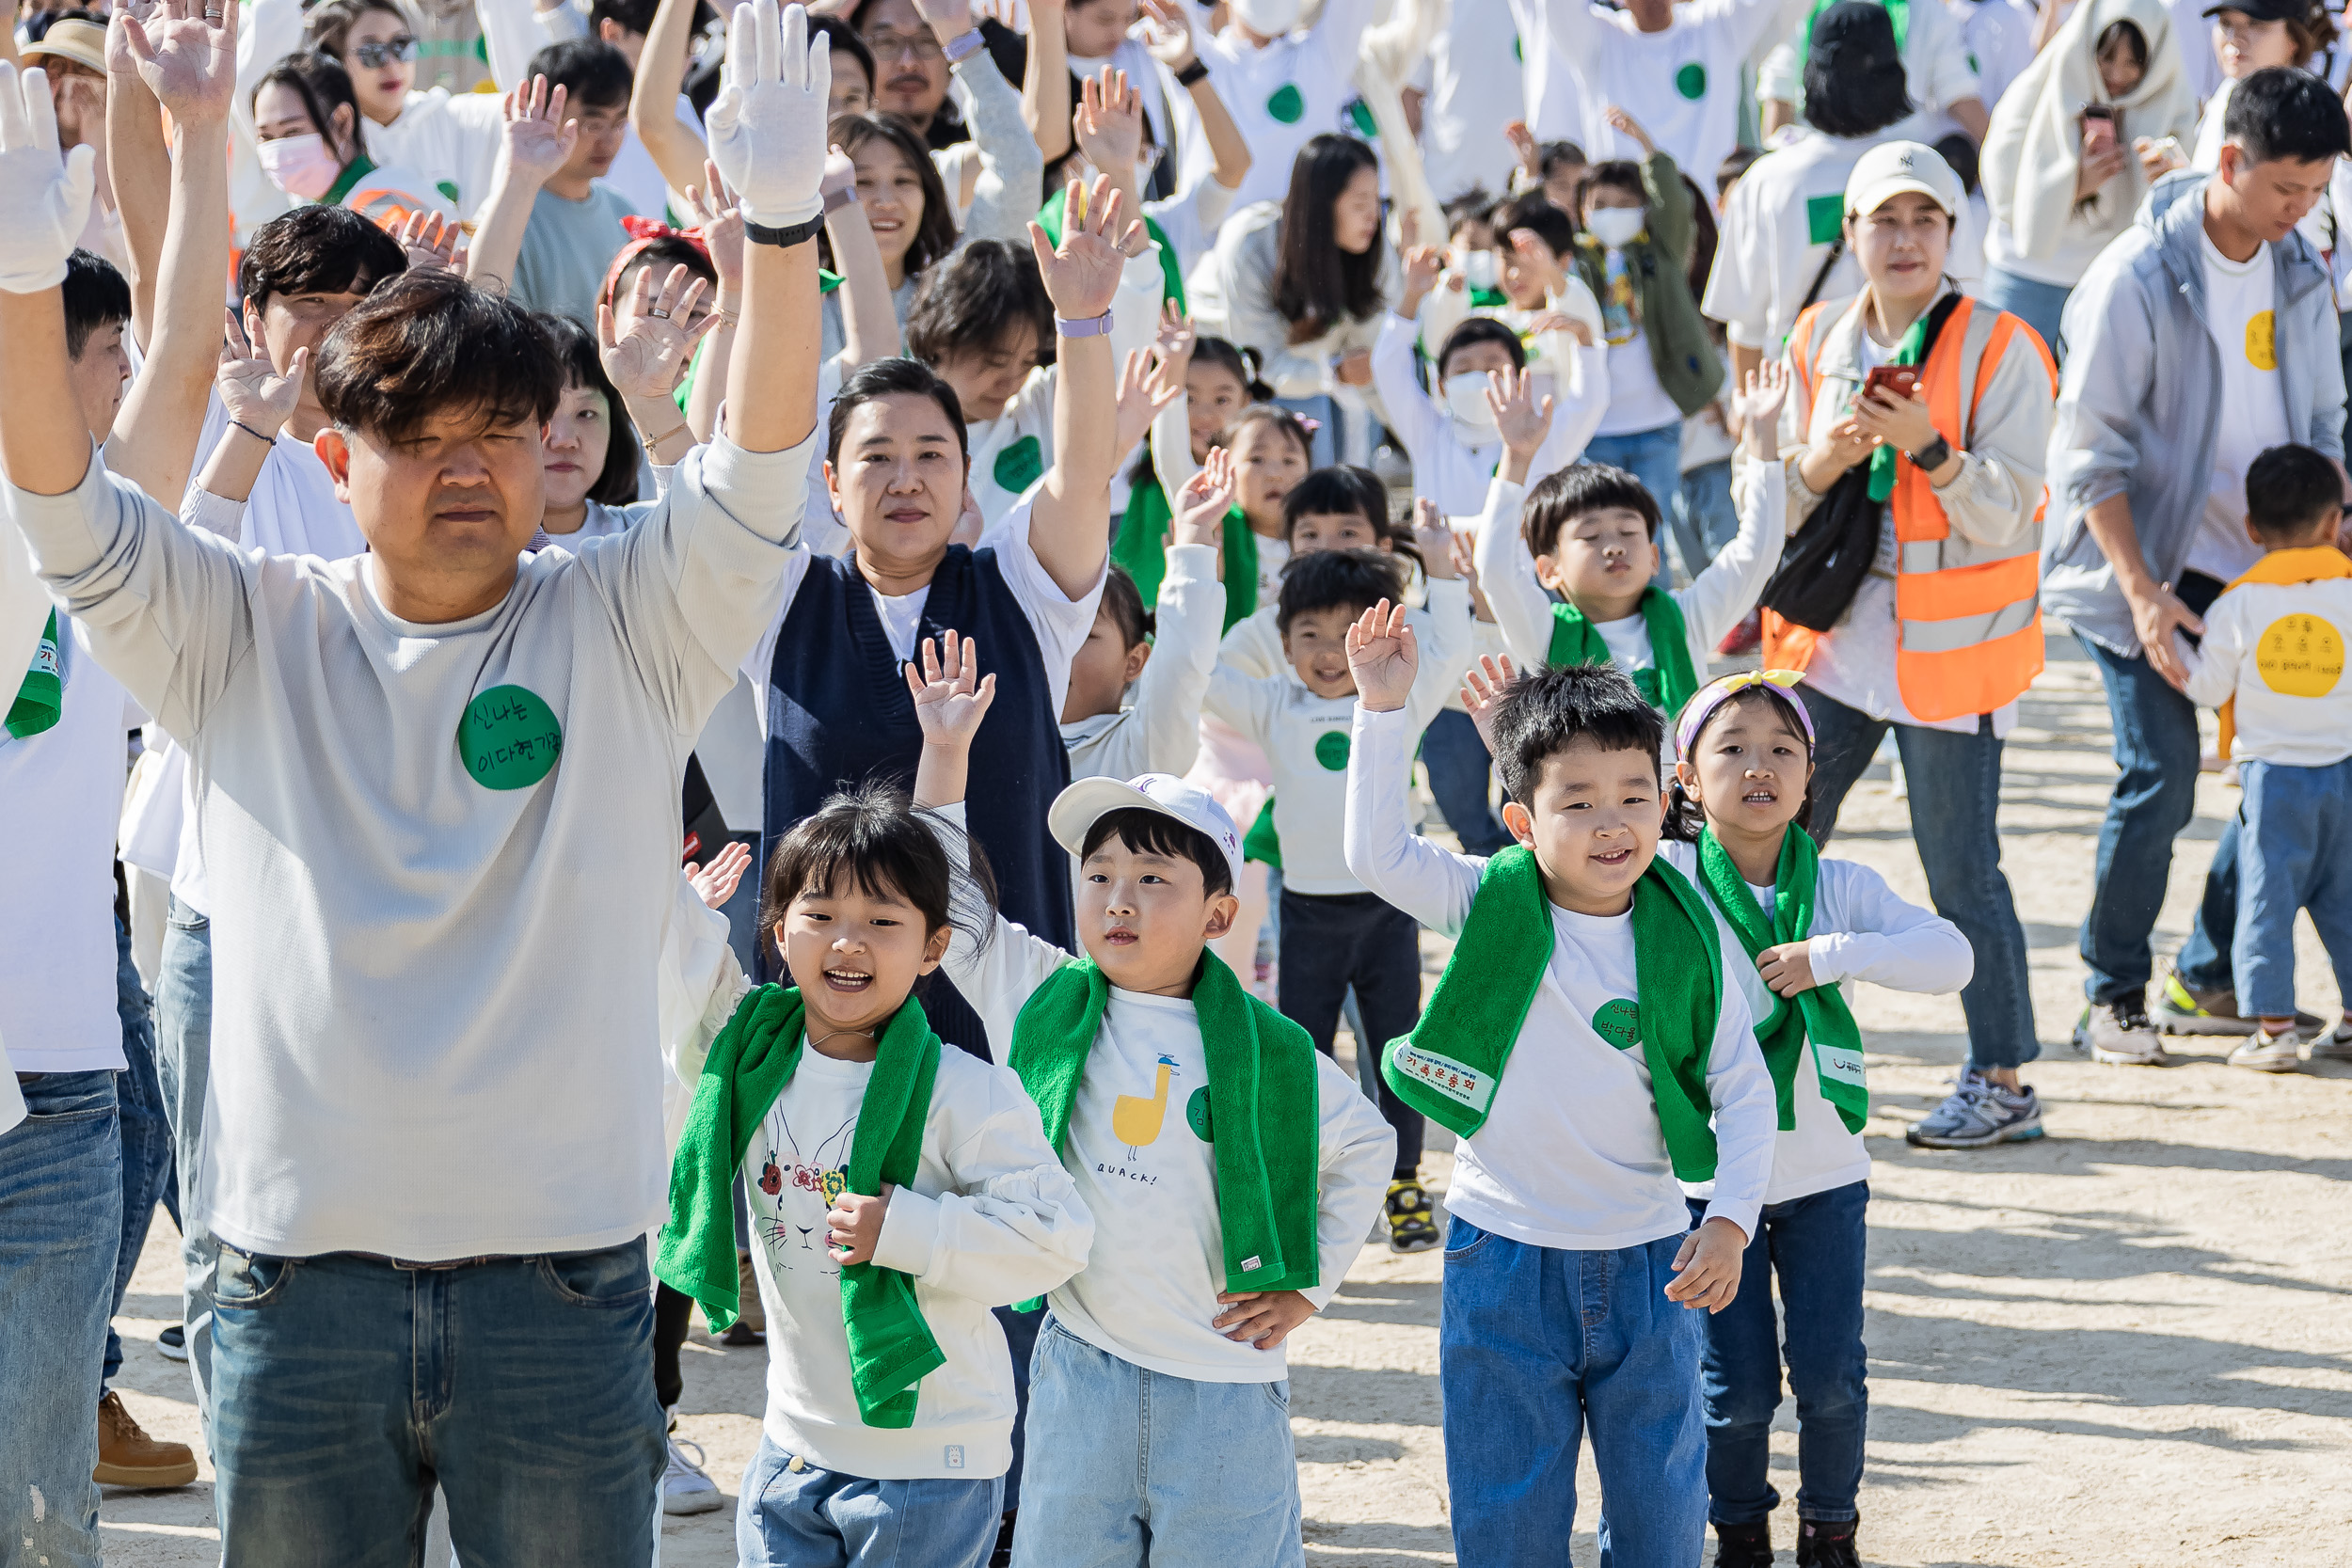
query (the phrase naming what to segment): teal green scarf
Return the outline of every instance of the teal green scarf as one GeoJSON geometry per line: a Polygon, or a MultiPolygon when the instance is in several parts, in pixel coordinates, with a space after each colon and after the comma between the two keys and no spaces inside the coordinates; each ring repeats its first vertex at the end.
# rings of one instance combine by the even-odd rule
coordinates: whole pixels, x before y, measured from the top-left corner
{"type": "MultiPolygon", "coordinates": [[[[1689,649],[1687,627],[1681,610],[1671,594],[1654,586],[1645,590],[1639,605],[1652,651],[1652,668],[1628,671],[1645,701],[1672,719],[1697,690],[1698,681],[1689,649]]],[[[1597,626],[1571,603],[1555,603],[1552,607],[1554,625],[1547,662],[1553,666],[1606,665],[1613,662],[1609,648],[1597,626]]]]}
{"type": "MultiPolygon", "coordinates": [[[[1155,477],[1140,479],[1133,488],[1129,506],[1111,546],[1111,560],[1129,573],[1146,607],[1155,604],[1166,569],[1168,541],[1173,518],[1165,488],[1155,477]]],[[[1238,506],[1228,512],[1222,526],[1222,562],[1225,595],[1224,631],[1255,611],[1259,566],[1256,537],[1238,506]]]]}

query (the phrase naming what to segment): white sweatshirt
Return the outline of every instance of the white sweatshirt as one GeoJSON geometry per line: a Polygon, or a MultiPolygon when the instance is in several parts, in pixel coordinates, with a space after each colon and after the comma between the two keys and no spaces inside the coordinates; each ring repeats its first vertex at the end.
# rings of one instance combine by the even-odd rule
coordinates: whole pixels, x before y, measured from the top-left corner
{"type": "MultiPolygon", "coordinates": [[[[1420,330],[1416,323],[1391,312],[1385,316],[1371,356],[1374,383],[1392,428],[1412,460],[1414,494],[1432,499],[1445,515],[1467,517],[1479,512],[1505,450],[1500,435],[1490,425],[1483,433],[1462,425],[1437,396],[1423,389],[1414,371],[1412,347],[1420,330]]],[[[1605,343],[1590,349],[1573,348],[1576,367],[1597,360],[1599,371],[1572,376],[1572,386],[1558,389],[1550,430],[1530,467],[1530,484],[1578,460],[1609,405],[1605,343]]],[[[1433,341],[1427,347],[1434,356],[1441,345],[1433,341]]],[[[1433,358],[1430,372],[1435,383],[1438,368],[1433,358]]]]}
{"type": "MultiPolygon", "coordinates": [[[[1177,1377],[1215,1383],[1270,1382],[1287,1376],[1286,1352],[1228,1339],[1212,1327],[1225,1278],[1224,1243],[1215,1184],[1214,1144],[1200,1131],[1208,1124],[1206,1055],[1192,1002],[1112,989],[1073,1102],[1061,1159],[1096,1225],[1085,1268],[1049,1297],[1056,1320],[1088,1343],[1138,1366],[1177,1377]]],[[[1318,1055],[1319,1176],[1316,1217],[1319,1284],[1300,1292],[1319,1309],[1329,1302],[1355,1259],[1382,1202],[1394,1163],[1395,1134],[1345,1072],[1318,1055]]],[[[959,929],[945,959],[945,973],[978,1011],[993,1039],[1010,1040],[1019,1012],[1041,983],[1074,957],[998,916],[990,941],[977,946],[959,929]]],[[[968,856],[960,831],[941,834],[957,863],[960,895],[966,893],[968,856]]],[[[957,828],[963,826],[960,803],[940,813],[957,828]]]]}
{"type": "Polygon", "coordinates": [[[1223,584],[1217,579],[1218,548],[1205,544],[1170,546],[1155,606],[1155,635],[1150,658],[1130,689],[1128,704],[1115,713],[1095,715],[1061,725],[1073,781],[1095,776],[1128,780],[1149,771],[1183,776],[1190,768],[1199,749],[1199,721],[1211,673],[1216,661],[1224,608],[1223,584]]]}
{"type": "Polygon", "coordinates": [[[176,519],[95,463],[75,491],[56,498],[7,492],[46,584],[86,619],[97,656],[191,752],[214,927],[214,1048],[201,1209],[227,1243],[288,1257],[351,1249],[421,1259],[602,1248],[644,1234],[660,1220],[668,1186],[660,1127],[656,962],[678,867],[677,789],[686,752],[774,609],[815,437],[785,452],[753,455],[722,439],[690,456],[663,505],[628,533],[529,558],[499,606],[459,623],[397,621],[379,600],[373,556],[331,563],[241,551],[176,519]],[[461,745],[505,784],[489,788],[467,765],[461,745]],[[534,780],[554,730],[565,753],[534,780]]]}
{"type": "MultiPolygon", "coordinates": [[[[1951,922],[1901,899],[1872,868],[1846,860],[1821,859],[1819,865],[1813,928],[1806,952],[1817,984],[1830,987],[1852,979],[1917,993],[1947,993],[1962,990],[1973,976],[1973,952],[1966,939],[1951,922]]],[[[1763,1201],[1777,1204],[1869,1178],[1870,1162],[1863,1135],[1848,1131],[1835,1107],[1823,1097],[1808,1053],[1791,1083],[1795,1127],[1776,1134],[1772,1174],[1763,1201]]],[[[1755,1021],[1769,1017],[1774,999],[1728,921],[1714,910],[1726,971],[1740,988],[1755,1021]]],[[[1698,846],[1669,841],[1661,845],[1660,856],[1698,885],[1698,846]]],[[[1775,890],[1746,883],[1769,922],[1775,890]]],[[[1683,1184],[1690,1196],[1710,1198],[1714,1182],[1683,1184]]]]}
{"type": "MultiPolygon", "coordinates": [[[[1486,1122],[1458,1145],[1448,1209],[1472,1224],[1532,1245],[1595,1252],[1647,1243],[1691,1227],[1683,1195],[1672,1172],[1645,1061],[1638,1046],[1623,1050],[1599,1035],[1592,1021],[1612,1005],[1638,1004],[1631,916],[1583,916],[1554,907],[1552,956],[1505,1066],[1486,1122]]],[[[1416,727],[1404,710],[1373,714],[1358,706],[1346,806],[1348,864],[1374,892],[1444,936],[1460,935],[1486,861],[1450,852],[1406,831],[1406,795],[1416,727]]],[[[1752,1013],[1740,986],[1725,980],[1707,1074],[1718,1145],[1717,1180],[1706,1218],[1727,1217],[1751,1239],[1773,1168],[1777,1119],[1775,1090],[1754,1037],[1752,1013]]]]}
{"type": "Polygon", "coordinates": [[[2235,755],[2288,766],[2326,767],[2352,754],[2352,685],[2343,681],[2346,639],[2352,636],[2352,579],[2339,578],[2295,584],[2247,583],[2218,595],[2204,616],[2206,628],[2200,650],[2176,641],[2189,673],[2185,695],[2200,705],[2216,706],[2234,697],[2235,755]]]}
{"type": "MultiPolygon", "coordinates": [[[[1280,842],[1284,890],[1321,896],[1366,892],[1368,880],[1350,865],[1340,832],[1347,794],[1355,694],[1319,698],[1289,668],[1256,680],[1221,662],[1211,677],[1205,710],[1264,749],[1273,771],[1275,825],[1280,842]]],[[[1457,578],[1431,581],[1427,635],[1419,639],[1421,666],[1401,721],[1417,739],[1456,689],[1470,645],[1468,585],[1457,578]]],[[[1396,805],[1399,831],[1406,825],[1405,798],[1400,792],[1396,805]]]]}

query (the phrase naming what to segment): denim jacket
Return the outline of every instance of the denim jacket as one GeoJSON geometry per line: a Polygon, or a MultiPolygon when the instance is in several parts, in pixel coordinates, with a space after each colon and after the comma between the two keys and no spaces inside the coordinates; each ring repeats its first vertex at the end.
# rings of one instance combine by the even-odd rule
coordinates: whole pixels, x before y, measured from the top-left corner
{"type": "MultiPolygon", "coordinates": [[[[2094,504],[2123,493],[2149,571],[2159,581],[2177,581],[2203,517],[2217,443],[2222,366],[2206,322],[2201,230],[2205,173],[2181,172],[2160,180],[2141,205],[2132,227],[2099,256],[2064,308],[2063,337],[2068,348],[2048,452],[2049,504],[2042,546],[2043,609],[2087,637],[2129,657],[2140,652],[2127,601],[2085,519],[2094,504]]],[[[2270,247],[2276,280],[2275,336],[2280,386],[2296,439],[2341,460],[2345,391],[2333,298],[2326,267],[2302,234],[2293,232],[2270,247]]]]}

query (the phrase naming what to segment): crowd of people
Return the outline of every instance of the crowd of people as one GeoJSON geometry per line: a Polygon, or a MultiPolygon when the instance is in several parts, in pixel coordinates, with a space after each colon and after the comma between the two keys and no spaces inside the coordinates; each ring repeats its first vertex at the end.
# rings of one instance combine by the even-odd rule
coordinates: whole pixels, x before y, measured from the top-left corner
{"type": "Polygon", "coordinates": [[[724,1505],[675,1420],[691,1320],[769,1356],[761,1443],[737,1491],[739,1560],[781,1568],[1304,1561],[1284,1348],[1368,1244],[1444,1252],[1440,1380],[1455,1557],[1478,1568],[1557,1559],[1590,1436],[1605,1558],[1634,1568],[1773,1562],[1768,1432],[1787,1381],[1800,1421],[1797,1563],[1859,1563],[1868,1082],[1846,981],[1961,997],[1968,1060],[1909,1142],[1962,1151],[2042,1135],[2026,947],[1997,832],[2005,740],[2061,622],[2105,681],[2120,772],[2100,841],[2074,1048],[2103,1064],[2161,1064],[2166,1034],[2236,1036],[2231,1064],[2272,1073],[2352,1053],[2352,1022],[2296,1006],[2293,925],[2307,911],[2351,995],[2352,559],[2344,553],[2352,150],[2337,19],[2317,0],[552,0],[416,11],[404,0],[124,0],[22,13],[0,53],[0,1564],[96,1565],[101,1486],[187,1485],[196,1451],[147,1434],[116,1392],[122,1299],[159,1203],[181,1234],[183,1310],[157,1345],[190,1370],[227,1563],[418,1562],[437,1493],[458,1561],[645,1564],[664,1515],[724,1505]],[[1892,745],[1932,910],[1826,849],[1850,790],[1892,745]],[[2187,944],[2159,975],[2151,935],[2204,768],[2238,787],[2187,944]],[[1442,1214],[1424,1177],[1429,1123],[1454,1137],[1442,1214]],[[1422,931],[1453,943],[1424,1001],[1422,931]]]}

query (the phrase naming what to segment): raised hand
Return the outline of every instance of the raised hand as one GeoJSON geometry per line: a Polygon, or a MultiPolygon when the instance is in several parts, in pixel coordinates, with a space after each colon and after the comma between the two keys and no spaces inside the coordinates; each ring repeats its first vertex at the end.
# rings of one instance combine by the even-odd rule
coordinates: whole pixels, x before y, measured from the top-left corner
{"type": "Polygon", "coordinates": [[[732,896],[752,858],[749,848],[739,842],[730,841],[705,867],[689,861],[683,871],[706,907],[715,911],[721,909],[732,896]]]}
{"type": "Polygon", "coordinates": [[[727,191],[715,165],[705,161],[706,184],[701,187],[690,186],[682,193],[686,200],[688,226],[699,230],[718,278],[718,292],[722,301],[740,295],[743,249],[742,214],[731,192],[727,191]]]}
{"type": "Polygon", "coordinates": [[[560,84],[550,90],[546,77],[542,75],[508,93],[503,100],[504,123],[500,159],[509,178],[538,187],[562,169],[576,146],[579,131],[578,119],[565,118],[567,88],[560,84]]]}
{"type": "Polygon", "coordinates": [[[31,294],[57,285],[65,278],[67,261],[86,225],[95,180],[96,149],[85,144],[61,156],[57,124],[46,71],[37,67],[22,71],[0,60],[0,212],[8,215],[0,230],[0,291],[31,294]]]}
{"type": "Polygon", "coordinates": [[[1485,397],[1508,452],[1523,459],[1532,459],[1549,435],[1553,416],[1553,399],[1547,394],[1538,402],[1534,395],[1534,376],[1524,369],[1491,372],[1485,397]]]}
{"type": "Polygon", "coordinates": [[[1415,541],[1422,557],[1425,575],[1431,580],[1450,580],[1457,576],[1456,557],[1458,541],[1453,530],[1447,526],[1435,502],[1427,498],[1417,498],[1415,504],[1415,541]]]}
{"type": "Polygon", "coordinates": [[[943,44],[969,31],[977,24],[973,19],[971,0],[914,0],[915,8],[931,29],[935,39],[943,44]]]}
{"type": "Polygon", "coordinates": [[[721,91],[706,119],[711,159],[750,223],[770,228],[790,228],[821,215],[820,187],[826,162],[825,132],[832,69],[827,38],[810,40],[806,11],[797,4],[779,9],[775,0],[751,0],[736,7],[730,19],[721,91]]]}
{"type": "Polygon", "coordinates": [[[600,360],[609,378],[625,398],[660,399],[669,397],[691,361],[694,344],[717,325],[719,318],[714,312],[689,325],[692,309],[708,285],[681,264],[672,268],[658,295],[653,293],[651,267],[639,270],[619,323],[611,305],[598,305],[600,360]]]}
{"type": "Polygon", "coordinates": [[[419,211],[408,214],[395,238],[406,254],[410,271],[446,271],[463,274],[466,258],[463,227],[435,212],[419,211]]]}
{"type": "Polygon", "coordinates": [[[1437,285],[1446,259],[1445,253],[1437,246],[1422,245],[1407,250],[1405,255],[1405,274],[1401,294],[1396,309],[1398,315],[1409,320],[1416,314],[1422,301],[1437,285]]]}
{"type": "Polygon", "coordinates": [[[1743,431],[1751,453],[1766,461],[1775,460],[1779,453],[1778,420],[1791,385],[1789,371],[1783,360],[1768,360],[1747,375],[1743,388],[1731,399],[1730,418],[1733,427],[1743,431]]]}
{"type": "Polygon", "coordinates": [[[960,752],[967,751],[996,692],[994,673],[979,677],[976,643],[951,629],[944,633],[945,654],[932,638],[924,638],[919,650],[919,661],[911,658],[903,668],[926,747],[943,747],[960,752]]]}
{"type": "Polygon", "coordinates": [[[1073,116],[1076,145],[1096,170],[1132,171],[1138,159],[1142,139],[1143,119],[1140,93],[1129,85],[1125,71],[1105,66],[1097,75],[1081,81],[1081,103],[1073,116]]]}
{"type": "Polygon", "coordinates": [[[1221,547],[1224,520],[1232,509],[1237,490],[1237,480],[1229,451],[1215,447],[1206,461],[1182,487],[1175,497],[1169,544],[1201,544],[1221,547]]]}
{"type": "Polygon", "coordinates": [[[1418,645],[1403,604],[1392,606],[1384,598],[1347,629],[1345,646],[1360,705],[1368,712],[1394,711],[1405,706],[1418,671],[1418,645]]]}
{"type": "Polygon", "coordinates": [[[1182,0],[1140,0],[1146,44],[1152,55],[1173,72],[1182,71],[1198,59],[1187,7],[1182,0]]]}
{"type": "Polygon", "coordinates": [[[1655,142],[1638,121],[1620,106],[1612,105],[1605,111],[1604,119],[1612,128],[1636,142],[1646,155],[1656,152],[1655,142]]]}
{"type": "Polygon", "coordinates": [[[1181,386],[1198,338],[1197,325],[1174,300],[1164,303],[1155,346],[1162,352],[1164,364],[1181,386]]]}
{"type": "Polygon", "coordinates": [[[118,9],[110,24],[107,53],[111,70],[115,63],[118,39],[135,65],[137,75],[177,122],[217,123],[227,119],[234,96],[239,7],[221,0],[164,0],[138,16],[118,9]]]}
{"type": "Polygon", "coordinates": [[[296,348],[283,375],[275,369],[264,349],[257,350],[250,342],[235,312],[226,312],[223,350],[215,376],[215,390],[230,420],[265,439],[274,440],[294,414],[301,393],[310,356],[309,348],[296,348]]]}
{"type": "Polygon", "coordinates": [[[1502,133],[1511,144],[1518,166],[1532,179],[1540,178],[1541,161],[1539,146],[1524,119],[1515,119],[1506,123],[1502,133]]]}
{"type": "Polygon", "coordinates": [[[1149,241],[1141,220],[1124,221],[1123,196],[1112,189],[1108,178],[1098,176],[1091,192],[1073,179],[1067,188],[1063,237],[1058,246],[1053,245],[1041,227],[1033,221],[1028,226],[1034,252],[1048,294],[1059,318],[1073,322],[1091,320],[1108,312],[1127,260],[1142,253],[1149,241]]]}
{"type": "Polygon", "coordinates": [[[1538,313],[1529,325],[1528,332],[1538,335],[1554,331],[1565,333],[1581,346],[1589,348],[1594,344],[1595,339],[1591,324],[1583,318],[1554,310],[1547,310],[1538,313]]]}
{"type": "Polygon", "coordinates": [[[1496,706],[1517,674],[1509,655],[1498,656],[1481,655],[1479,665],[1466,674],[1460,695],[1465,707],[1482,741],[1491,752],[1494,747],[1493,725],[1496,706]]]}
{"type": "Polygon", "coordinates": [[[1181,376],[1172,380],[1167,375],[1163,356],[1156,349],[1129,351],[1118,383],[1116,436],[1118,451],[1128,452],[1144,438],[1157,414],[1184,392],[1181,376]]]}

